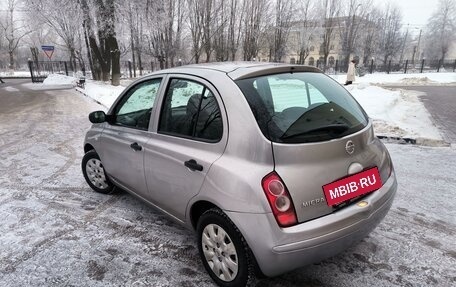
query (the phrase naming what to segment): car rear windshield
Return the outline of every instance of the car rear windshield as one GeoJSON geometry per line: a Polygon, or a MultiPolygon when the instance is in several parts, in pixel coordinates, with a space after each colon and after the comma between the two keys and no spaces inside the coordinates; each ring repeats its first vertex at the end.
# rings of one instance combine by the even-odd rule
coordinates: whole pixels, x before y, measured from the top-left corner
{"type": "Polygon", "coordinates": [[[285,143],[303,143],[324,141],[345,136],[363,129],[368,124],[368,118],[360,106],[346,90],[336,82],[322,73],[303,72],[299,73],[283,73],[239,80],[235,81],[245,96],[263,134],[271,141],[285,143]]]}

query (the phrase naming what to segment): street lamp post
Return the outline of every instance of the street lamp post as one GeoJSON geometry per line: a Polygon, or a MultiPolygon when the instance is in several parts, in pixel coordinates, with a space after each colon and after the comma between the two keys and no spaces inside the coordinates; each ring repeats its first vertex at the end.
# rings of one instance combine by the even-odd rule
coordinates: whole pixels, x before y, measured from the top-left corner
{"type": "Polygon", "coordinates": [[[420,31],[417,45],[413,47],[415,48],[413,50],[412,63],[414,69],[415,67],[415,56],[417,52],[419,58],[420,54],[420,41],[422,33],[422,29],[420,29],[420,31]]]}

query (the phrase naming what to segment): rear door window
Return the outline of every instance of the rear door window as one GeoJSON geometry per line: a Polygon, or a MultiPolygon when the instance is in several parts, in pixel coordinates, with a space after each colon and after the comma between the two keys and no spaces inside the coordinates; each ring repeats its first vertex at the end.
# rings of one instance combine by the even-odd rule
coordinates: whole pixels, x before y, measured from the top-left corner
{"type": "Polygon", "coordinates": [[[158,132],[166,134],[212,142],[216,142],[221,139],[223,130],[220,108],[214,95],[205,85],[197,82],[185,79],[171,79],[165,97],[160,117],[159,127],[158,132]]]}
{"type": "Polygon", "coordinates": [[[235,81],[245,96],[264,135],[269,139],[275,142],[292,143],[301,143],[321,141],[342,137],[360,130],[366,126],[368,121],[367,116],[359,105],[345,89],[324,74],[307,72],[309,73],[287,73],[270,75],[235,81]]]}

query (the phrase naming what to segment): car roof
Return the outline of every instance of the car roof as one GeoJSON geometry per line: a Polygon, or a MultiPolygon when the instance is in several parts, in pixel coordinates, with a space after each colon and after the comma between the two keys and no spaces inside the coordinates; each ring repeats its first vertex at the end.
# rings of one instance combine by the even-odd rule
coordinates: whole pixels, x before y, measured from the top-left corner
{"type": "Polygon", "coordinates": [[[258,62],[210,62],[212,63],[195,64],[187,65],[164,70],[159,71],[156,73],[180,73],[200,75],[209,71],[217,72],[227,74],[232,80],[237,80],[271,74],[291,72],[313,72],[322,73],[322,71],[315,67],[300,65],[278,63],[258,62]]]}

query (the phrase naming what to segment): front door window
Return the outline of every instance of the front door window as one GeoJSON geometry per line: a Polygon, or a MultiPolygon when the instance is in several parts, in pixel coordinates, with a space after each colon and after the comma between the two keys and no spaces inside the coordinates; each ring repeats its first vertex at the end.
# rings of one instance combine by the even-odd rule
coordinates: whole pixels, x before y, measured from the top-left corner
{"type": "Polygon", "coordinates": [[[148,81],[142,82],[131,88],[125,96],[123,97],[114,110],[114,124],[138,129],[147,130],[148,128],[153,105],[159,89],[161,79],[154,79],[148,81]]]}

